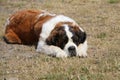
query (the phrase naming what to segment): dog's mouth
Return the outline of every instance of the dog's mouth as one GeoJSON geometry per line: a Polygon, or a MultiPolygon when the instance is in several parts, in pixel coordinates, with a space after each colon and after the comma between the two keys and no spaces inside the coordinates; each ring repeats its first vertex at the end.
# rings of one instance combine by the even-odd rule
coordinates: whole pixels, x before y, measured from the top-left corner
{"type": "Polygon", "coordinates": [[[74,46],[70,46],[68,49],[69,53],[71,57],[76,56],[76,48],[74,46]]]}
{"type": "Polygon", "coordinates": [[[69,52],[70,56],[72,57],[76,56],[76,51],[72,50],[70,51],[69,52]]]}

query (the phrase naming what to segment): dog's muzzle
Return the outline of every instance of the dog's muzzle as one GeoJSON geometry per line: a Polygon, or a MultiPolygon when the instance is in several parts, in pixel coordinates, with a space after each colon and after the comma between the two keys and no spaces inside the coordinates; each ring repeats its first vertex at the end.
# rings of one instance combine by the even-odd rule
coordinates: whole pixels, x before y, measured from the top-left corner
{"type": "Polygon", "coordinates": [[[69,52],[71,57],[76,56],[76,50],[75,46],[70,46],[68,49],[69,52]]]}

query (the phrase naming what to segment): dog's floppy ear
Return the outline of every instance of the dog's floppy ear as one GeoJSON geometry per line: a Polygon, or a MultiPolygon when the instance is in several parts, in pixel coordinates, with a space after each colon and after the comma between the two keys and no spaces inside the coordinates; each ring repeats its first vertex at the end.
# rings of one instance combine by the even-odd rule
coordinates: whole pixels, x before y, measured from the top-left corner
{"type": "Polygon", "coordinates": [[[70,30],[73,34],[74,36],[73,37],[73,41],[77,43],[77,44],[84,43],[84,40],[85,42],[87,35],[85,31],[84,33],[84,31],[80,26],[76,25],[74,25],[74,26],[70,28],[70,30]]]}
{"type": "Polygon", "coordinates": [[[55,35],[53,35],[49,36],[46,40],[46,43],[49,45],[55,45],[56,40],[55,42],[56,38],[55,35]]]}
{"type": "Polygon", "coordinates": [[[79,31],[78,34],[80,43],[84,43],[84,41],[85,41],[87,36],[86,33],[86,32],[79,31]]]}
{"type": "Polygon", "coordinates": [[[86,39],[87,35],[85,31],[79,26],[78,27],[77,25],[78,29],[76,27],[76,33],[75,33],[79,38],[79,43],[84,43],[84,42],[86,39]]]}

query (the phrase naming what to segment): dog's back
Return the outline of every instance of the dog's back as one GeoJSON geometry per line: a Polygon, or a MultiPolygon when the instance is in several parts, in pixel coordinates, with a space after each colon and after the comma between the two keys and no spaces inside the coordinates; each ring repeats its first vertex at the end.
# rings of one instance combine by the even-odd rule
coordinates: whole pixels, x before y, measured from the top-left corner
{"type": "Polygon", "coordinates": [[[39,38],[39,34],[40,34],[43,21],[47,21],[43,19],[45,18],[43,17],[51,18],[48,16],[42,16],[41,18],[40,14],[41,16],[44,12],[43,11],[33,10],[21,10],[23,11],[19,11],[15,13],[9,18],[8,19],[6,24],[6,28],[4,38],[7,43],[11,43],[24,44],[32,44],[37,42],[39,38]]]}

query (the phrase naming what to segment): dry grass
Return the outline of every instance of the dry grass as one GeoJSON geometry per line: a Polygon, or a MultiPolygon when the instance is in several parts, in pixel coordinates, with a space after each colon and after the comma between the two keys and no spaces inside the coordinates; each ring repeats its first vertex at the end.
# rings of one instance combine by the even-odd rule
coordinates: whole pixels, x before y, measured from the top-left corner
{"type": "Polygon", "coordinates": [[[120,1],[118,0],[0,0],[0,80],[120,80],[120,1]],[[63,14],[68,16],[71,17],[76,20],[87,33],[88,37],[89,50],[88,51],[88,58],[76,58],[78,57],[68,58],[64,59],[54,58],[41,54],[35,52],[35,50],[34,46],[16,45],[9,45],[5,43],[2,39],[2,37],[4,33],[4,24],[7,18],[10,14],[14,12],[23,9],[44,9],[57,14],[63,14]]]}

